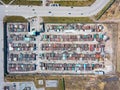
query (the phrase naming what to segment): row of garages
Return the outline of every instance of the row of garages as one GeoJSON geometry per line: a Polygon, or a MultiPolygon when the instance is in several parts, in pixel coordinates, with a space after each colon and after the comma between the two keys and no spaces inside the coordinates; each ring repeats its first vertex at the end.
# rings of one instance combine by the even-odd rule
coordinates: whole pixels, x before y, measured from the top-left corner
{"type": "Polygon", "coordinates": [[[47,53],[42,53],[39,55],[40,59],[44,61],[45,60],[63,60],[61,61],[66,60],[74,60],[87,61],[97,61],[95,60],[100,61],[104,61],[104,55],[99,54],[101,53],[96,53],[92,54],[88,53],[84,54],[85,53],[78,53],[80,54],[73,52],[74,53],[70,53],[66,51],[67,52],[59,53],[53,53],[55,52],[47,53]]]}
{"type": "Polygon", "coordinates": [[[104,28],[104,26],[103,25],[95,24],[55,24],[51,25],[53,24],[48,24],[47,26],[46,24],[46,29],[49,33],[50,30],[53,30],[57,32],[63,32],[65,30],[84,30],[84,31],[88,30],[92,30],[94,32],[101,32],[104,28]]]}
{"type": "Polygon", "coordinates": [[[41,50],[45,51],[43,50],[48,51],[62,50],[60,51],[64,50],[67,50],[76,51],[76,50],[80,52],[81,51],[90,51],[94,52],[92,51],[102,52],[102,49],[104,52],[104,49],[105,45],[103,44],[61,44],[57,43],[54,43],[50,44],[42,44],[41,46],[41,50]]]}
{"type": "Polygon", "coordinates": [[[72,42],[79,41],[94,41],[95,40],[99,42],[105,40],[106,40],[106,36],[103,34],[91,34],[83,35],[85,34],[77,35],[53,35],[49,34],[51,35],[42,35],[41,37],[41,41],[55,41],[53,42],[58,41],[56,42],[64,41],[68,41],[66,42],[70,41],[72,42]]]}
{"type": "Polygon", "coordinates": [[[35,37],[29,37],[25,34],[10,34],[9,39],[11,42],[14,41],[30,41],[28,40],[32,41],[35,41],[36,40],[35,37]]]}
{"type": "Polygon", "coordinates": [[[8,71],[11,72],[20,72],[31,71],[35,71],[36,69],[36,65],[35,64],[31,64],[17,63],[9,63],[8,67],[8,71]]]}
{"type": "Polygon", "coordinates": [[[48,71],[46,70],[60,71],[78,71],[76,70],[85,71],[91,71],[95,69],[102,68],[104,68],[104,65],[102,64],[86,64],[88,63],[84,64],[78,64],[80,63],[76,64],[72,63],[71,64],[65,63],[61,64],[63,63],[45,63],[41,62],[40,68],[42,69],[40,70],[44,70],[48,71]]]}
{"type": "Polygon", "coordinates": [[[8,23],[7,26],[8,31],[11,32],[28,32],[28,24],[26,23],[8,23]]]}
{"type": "Polygon", "coordinates": [[[36,44],[32,43],[11,43],[13,44],[9,43],[9,50],[12,51],[32,51],[36,50],[36,44]]]}
{"type": "Polygon", "coordinates": [[[31,61],[36,60],[36,54],[34,53],[15,53],[17,54],[13,53],[10,53],[9,56],[9,61],[24,61],[28,62],[31,61]]]}

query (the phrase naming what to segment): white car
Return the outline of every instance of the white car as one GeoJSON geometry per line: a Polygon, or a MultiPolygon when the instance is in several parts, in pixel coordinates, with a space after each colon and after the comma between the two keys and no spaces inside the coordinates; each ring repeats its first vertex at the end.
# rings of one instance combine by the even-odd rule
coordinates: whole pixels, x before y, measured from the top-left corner
{"type": "Polygon", "coordinates": [[[52,3],[48,6],[59,7],[61,5],[56,3],[52,3]]]}

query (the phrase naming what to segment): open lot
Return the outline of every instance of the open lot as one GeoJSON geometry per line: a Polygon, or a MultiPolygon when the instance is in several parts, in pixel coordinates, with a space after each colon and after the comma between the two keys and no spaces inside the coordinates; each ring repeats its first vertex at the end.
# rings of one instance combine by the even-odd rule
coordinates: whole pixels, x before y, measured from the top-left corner
{"type": "Polygon", "coordinates": [[[114,80],[116,79],[113,79],[117,77],[102,76],[71,76],[73,77],[69,76],[67,76],[65,77],[65,81],[66,89],[64,90],[115,90],[113,89],[118,90],[120,89],[119,85],[120,81],[118,79],[114,80]],[[105,81],[103,80],[107,80],[107,82],[105,81]]]}

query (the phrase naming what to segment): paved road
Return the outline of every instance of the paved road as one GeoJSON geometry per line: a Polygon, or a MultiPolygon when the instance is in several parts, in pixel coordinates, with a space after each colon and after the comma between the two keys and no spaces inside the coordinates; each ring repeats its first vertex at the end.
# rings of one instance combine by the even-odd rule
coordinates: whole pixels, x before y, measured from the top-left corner
{"type": "Polygon", "coordinates": [[[45,6],[47,7],[39,6],[28,6],[30,7],[26,6],[10,5],[6,7],[5,5],[0,5],[0,14],[9,15],[19,15],[27,17],[32,16],[37,16],[35,15],[40,16],[60,16],[71,17],[75,16],[73,17],[78,17],[78,16],[82,17],[96,15],[99,11],[103,9],[103,7],[111,0],[96,0],[94,4],[90,6],[82,7],[72,7],[74,8],[68,7],[55,7],[45,6]],[[51,11],[51,13],[48,12],[51,11]],[[70,13],[72,14],[69,14],[70,13]]]}
{"type": "Polygon", "coordinates": [[[0,13],[1,18],[0,19],[0,31],[1,29],[0,34],[0,43],[1,41],[0,46],[0,90],[4,90],[1,88],[3,88],[4,78],[4,66],[3,68],[4,64],[3,53],[3,18],[2,20],[3,16],[2,17],[0,13]]]}

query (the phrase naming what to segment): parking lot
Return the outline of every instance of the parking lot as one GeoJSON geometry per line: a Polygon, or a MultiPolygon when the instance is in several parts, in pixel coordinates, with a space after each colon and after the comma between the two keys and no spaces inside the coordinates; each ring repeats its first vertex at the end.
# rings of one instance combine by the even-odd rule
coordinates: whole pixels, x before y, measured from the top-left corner
{"type": "Polygon", "coordinates": [[[7,62],[8,66],[8,72],[10,73],[15,72],[17,72],[15,73],[20,72],[35,71],[36,69],[36,64],[34,62],[35,60],[36,62],[36,54],[35,52],[36,48],[35,39],[36,41],[35,37],[30,36],[29,33],[28,27],[28,23],[7,23],[7,37],[8,37],[7,41],[8,45],[8,49],[9,53],[7,54],[8,58],[7,56],[8,61],[7,59],[8,63],[7,62]],[[33,62],[34,63],[29,63],[31,62],[33,61],[33,62]]]}
{"type": "Polygon", "coordinates": [[[28,24],[26,23],[8,23],[7,26],[7,34],[8,40],[7,38],[8,47],[8,51],[9,53],[7,54],[8,68],[9,73],[61,73],[75,73],[79,74],[84,73],[91,73],[96,74],[96,72],[108,73],[113,71],[113,68],[109,69],[107,68],[109,67],[113,67],[112,61],[113,59],[112,52],[113,54],[112,44],[113,42],[111,38],[112,38],[111,31],[108,31],[106,24],[82,24],[78,23],[74,24],[45,24],[45,30],[41,29],[36,31],[36,29],[32,30],[28,30],[28,24]]]}
{"type": "MultiPolygon", "coordinates": [[[[106,25],[102,24],[83,24],[77,23],[79,24],[46,24],[45,31],[46,29],[46,32],[41,34],[40,39],[40,44],[39,48],[40,54],[39,52],[40,64],[41,72],[46,73],[50,73],[51,71],[55,73],[76,73],[76,72],[80,74],[81,73],[87,73],[104,72],[102,73],[108,72],[112,72],[113,68],[109,69],[106,67],[108,66],[107,61],[112,62],[112,55],[113,51],[112,46],[113,41],[109,38],[112,38],[111,31],[108,31],[106,25]]],[[[113,67],[112,63],[109,66],[109,67],[113,67]]]]}

